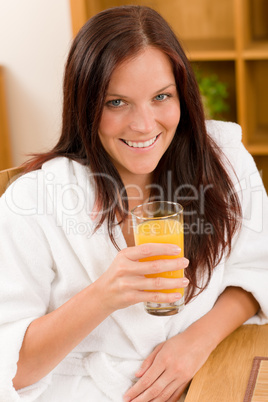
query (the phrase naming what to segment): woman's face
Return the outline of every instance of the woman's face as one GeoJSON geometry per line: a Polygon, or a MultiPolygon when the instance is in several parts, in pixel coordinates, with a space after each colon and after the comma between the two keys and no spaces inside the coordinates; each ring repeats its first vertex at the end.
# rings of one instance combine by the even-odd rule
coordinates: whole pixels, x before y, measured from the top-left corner
{"type": "Polygon", "coordinates": [[[180,119],[180,104],[171,64],[167,56],[157,48],[147,47],[134,58],[128,59],[117,67],[112,74],[99,127],[99,136],[102,144],[122,178],[124,183],[135,182],[135,175],[144,175],[149,178],[171,142],[180,119]]]}

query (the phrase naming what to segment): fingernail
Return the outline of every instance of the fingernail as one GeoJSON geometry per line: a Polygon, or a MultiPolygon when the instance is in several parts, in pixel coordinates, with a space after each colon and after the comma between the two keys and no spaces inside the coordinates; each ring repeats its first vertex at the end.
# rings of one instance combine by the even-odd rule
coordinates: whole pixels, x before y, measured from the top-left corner
{"type": "Polygon", "coordinates": [[[182,260],[184,267],[184,269],[188,267],[189,263],[189,260],[187,258],[183,257],[182,260]]]}
{"type": "Polygon", "coordinates": [[[189,280],[187,278],[183,278],[182,282],[183,284],[183,285],[187,286],[189,284],[189,280]]]}
{"type": "Polygon", "coordinates": [[[181,252],[181,248],[175,245],[173,245],[172,248],[172,252],[175,254],[179,254],[181,252]]]}

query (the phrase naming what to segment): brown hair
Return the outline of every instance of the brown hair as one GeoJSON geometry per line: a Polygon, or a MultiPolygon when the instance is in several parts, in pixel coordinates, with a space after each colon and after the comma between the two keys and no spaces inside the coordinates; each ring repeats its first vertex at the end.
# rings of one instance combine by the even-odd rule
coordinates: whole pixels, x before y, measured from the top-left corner
{"type": "Polygon", "coordinates": [[[143,6],[123,6],[104,10],[87,21],[74,40],[66,64],[64,83],[64,98],[61,136],[56,146],[49,152],[36,156],[26,164],[26,171],[40,168],[44,162],[59,156],[70,158],[90,167],[95,176],[95,183],[98,202],[102,207],[102,213],[97,228],[107,219],[110,237],[116,247],[113,231],[116,211],[123,220],[127,217],[128,203],[122,180],[101,143],[98,134],[98,129],[109,81],[112,73],[118,64],[135,55],[147,46],[155,46],[168,56],[172,64],[181,106],[181,118],[172,142],[160,161],[154,173],[154,183],[162,187],[166,200],[177,201],[184,205],[185,223],[190,229],[201,222],[211,225],[213,230],[205,234],[198,231],[194,233],[191,229],[185,235],[185,255],[191,261],[186,273],[190,281],[187,296],[187,302],[196,294],[200,277],[205,279],[203,284],[199,288],[201,292],[208,284],[213,270],[224,254],[231,253],[231,240],[238,227],[238,218],[241,214],[239,201],[235,194],[232,182],[224,167],[220,150],[206,132],[204,113],[198,88],[193,71],[177,38],[165,20],[153,9],[143,6]],[[199,190],[206,188],[204,209],[200,210],[199,200],[192,196],[192,188],[199,190]],[[124,196],[121,203],[114,205],[114,201],[118,196],[118,192],[124,196]],[[171,192],[168,188],[167,172],[171,172],[171,192]],[[178,189],[180,189],[177,199],[172,198],[178,189]],[[113,181],[106,178],[113,177],[113,181]]]}

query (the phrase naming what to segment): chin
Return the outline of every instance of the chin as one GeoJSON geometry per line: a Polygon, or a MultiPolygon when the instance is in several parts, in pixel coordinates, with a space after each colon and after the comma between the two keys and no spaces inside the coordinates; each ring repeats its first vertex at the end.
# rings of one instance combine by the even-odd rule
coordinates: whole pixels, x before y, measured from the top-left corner
{"type": "Polygon", "coordinates": [[[157,165],[156,166],[150,167],[138,167],[137,169],[133,169],[133,167],[130,171],[134,174],[139,175],[147,175],[153,173],[157,165]]]}
{"type": "Polygon", "coordinates": [[[158,158],[156,161],[147,161],[147,163],[136,163],[130,166],[129,167],[131,172],[138,174],[151,174],[156,168],[159,162],[158,158]]]}

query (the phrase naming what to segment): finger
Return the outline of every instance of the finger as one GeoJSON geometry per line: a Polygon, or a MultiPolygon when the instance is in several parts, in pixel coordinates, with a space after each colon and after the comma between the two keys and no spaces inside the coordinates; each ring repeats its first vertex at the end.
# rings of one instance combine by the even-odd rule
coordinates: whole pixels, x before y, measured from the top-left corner
{"type": "Polygon", "coordinates": [[[182,384],[184,385],[178,387],[174,393],[172,394],[170,398],[165,401],[169,402],[178,402],[180,398],[183,394],[186,388],[185,384],[182,384]]]}
{"type": "Polygon", "coordinates": [[[187,287],[190,281],[186,278],[166,278],[158,276],[159,277],[151,278],[141,278],[137,280],[136,285],[138,289],[143,290],[163,290],[178,289],[187,287]]]}
{"type": "Polygon", "coordinates": [[[141,275],[158,274],[163,272],[183,270],[187,268],[189,264],[189,259],[182,257],[171,259],[158,259],[151,261],[144,261],[140,262],[134,261],[128,261],[128,272],[135,274],[141,275]]]}
{"type": "Polygon", "coordinates": [[[155,365],[150,367],[150,368],[138,381],[125,395],[124,397],[124,401],[140,401],[138,400],[148,401],[152,399],[141,399],[145,397],[144,396],[143,393],[153,384],[162,373],[162,369],[157,365],[155,365]]]}
{"type": "Polygon", "coordinates": [[[182,294],[178,292],[172,292],[168,293],[159,291],[160,292],[156,292],[150,291],[151,292],[145,291],[140,291],[137,297],[138,302],[144,302],[161,303],[173,303],[181,299],[182,298],[182,294]]]}
{"type": "Polygon", "coordinates": [[[144,397],[147,398],[154,394],[158,393],[156,397],[152,398],[154,402],[160,402],[167,401],[171,402],[171,400],[175,402],[179,401],[177,400],[175,395],[178,394],[178,385],[176,381],[174,380],[170,382],[170,378],[163,378],[162,381],[162,385],[161,383],[157,384],[161,377],[165,376],[161,376],[153,385],[149,391],[148,389],[148,395],[146,395],[147,390],[144,394],[144,397]],[[164,385],[167,384],[166,386],[164,385]]]}
{"type": "Polygon", "coordinates": [[[169,373],[168,375],[166,371],[163,374],[158,377],[144,392],[140,393],[137,397],[133,399],[133,402],[134,402],[156,401],[160,402],[167,401],[172,394],[176,391],[176,383],[172,378],[171,380],[171,376],[169,373]]]}
{"type": "Polygon", "coordinates": [[[119,252],[124,255],[128,258],[134,261],[136,261],[145,258],[155,256],[167,255],[174,256],[179,256],[181,252],[181,248],[176,245],[172,244],[162,243],[145,243],[147,244],[142,244],[137,246],[125,248],[119,252]]]}
{"type": "Polygon", "coordinates": [[[160,259],[151,261],[147,261],[139,262],[137,267],[140,272],[141,270],[143,274],[156,274],[169,271],[174,271],[183,270],[187,268],[189,264],[189,260],[187,258],[181,257],[182,258],[168,259],[160,259]]]}
{"type": "Polygon", "coordinates": [[[141,377],[151,366],[156,356],[163,346],[163,343],[161,343],[157,346],[156,346],[152,353],[144,360],[140,368],[135,374],[136,377],[141,377]]]}

